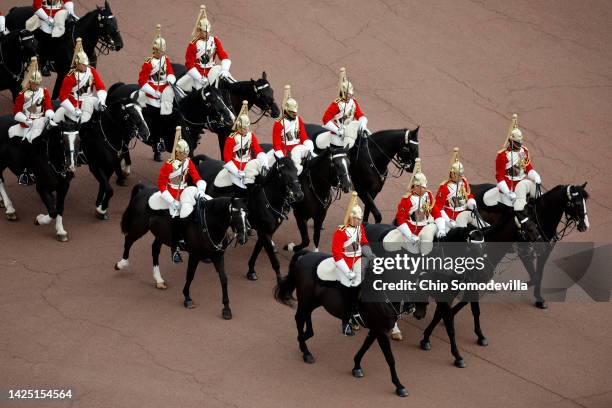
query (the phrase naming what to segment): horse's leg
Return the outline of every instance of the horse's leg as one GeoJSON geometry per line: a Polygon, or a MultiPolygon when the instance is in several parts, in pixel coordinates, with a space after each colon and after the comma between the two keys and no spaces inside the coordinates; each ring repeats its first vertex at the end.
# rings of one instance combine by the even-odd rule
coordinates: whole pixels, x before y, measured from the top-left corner
{"type": "MultiPolygon", "coordinates": [[[[369,212],[372,212],[376,223],[381,223],[382,219],[382,215],[376,206],[374,200],[374,198],[368,190],[364,194],[360,194],[360,198],[361,198],[369,217],[369,212]]],[[[364,211],[364,222],[368,221],[365,215],[366,214],[364,211]]]]}
{"type": "Polygon", "coordinates": [[[315,362],[315,358],[314,357],[308,348],[306,342],[306,341],[313,336],[312,325],[311,317],[312,311],[303,306],[304,302],[298,302],[298,307],[295,315],[295,319],[298,333],[297,339],[299,343],[299,347],[303,355],[303,361],[306,363],[311,364],[315,362]],[[308,326],[306,332],[304,330],[304,326],[308,326]],[[308,328],[311,332],[309,334],[308,328]]]}
{"type": "Polygon", "coordinates": [[[362,359],[365,354],[376,339],[376,337],[370,329],[361,347],[354,357],[354,367],[352,371],[352,375],[357,378],[360,378],[364,376],[364,373],[361,364],[362,359]]]}
{"type": "Polygon", "coordinates": [[[217,134],[221,160],[223,160],[224,145],[225,143],[226,135],[223,133],[225,132],[221,132],[217,134]]]}
{"type": "Polygon", "coordinates": [[[161,274],[160,270],[160,266],[159,257],[163,243],[160,239],[156,237],[153,242],[151,249],[153,264],[153,269],[152,274],[156,284],[156,288],[163,290],[167,289],[167,286],[161,274]]]}
{"type": "Polygon", "coordinates": [[[325,212],[324,214],[320,214],[316,216],[315,215],[314,224],[313,238],[314,244],[314,252],[319,252],[319,247],[321,232],[323,224],[325,217],[325,212]]]}
{"type": "Polygon", "coordinates": [[[106,198],[109,193],[112,198],[113,192],[112,188],[108,182],[108,178],[105,176],[104,172],[100,167],[96,166],[90,167],[91,172],[99,183],[98,193],[95,204],[96,206],[95,210],[95,214],[96,218],[103,220],[108,219],[107,213],[108,201],[111,197],[106,198]]]}
{"type": "Polygon", "coordinates": [[[397,375],[395,367],[395,360],[393,355],[389,338],[386,333],[382,332],[376,335],[376,338],[388,364],[390,369],[392,382],[396,387],[396,394],[401,397],[405,397],[409,394],[407,390],[401,383],[397,375]]]}
{"type": "Polygon", "coordinates": [[[305,217],[299,216],[294,213],[294,214],[301,238],[301,243],[297,245],[293,243],[289,243],[285,248],[293,251],[297,252],[307,247],[310,243],[309,234],[308,236],[307,220],[305,217]]]}
{"type": "Polygon", "coordinates": [[[228,281],[227,276],[225,271],[224,260],[224,255],[222,252],[220,255],[212,257],[213,263],[219,275],[222,291],[222,301],[223,305],[222,316],[225,320],[230,320],[232,317],[232,313],[229,304],[228,285],[228,281]]]}
{"type": "Polygon", "coordinates": [[[451,307],[450,303],[446,302],[441,302],[437,304],[440,306],[442,318],[445,326],[450,343],[451,347],[451,352],[455,359],[454,365],[459,368],[465,368],[465,362],[460,354],[457,346],[455,337],[454,318],[451,307]]]}
{"type": "Polygon", "coordinates": [[[271,237],[266,234],[263,238],[263,245],[265,249],[276,275],[277,283],[280,283],[281,281],[280,264],[275,252],[274,245],[272,241],[271,237]]]}
{"type": "Polygon", "coordinates": [[[253,251],[249,260],[248,265],[247,279],[254,281],[258,279],[257,274],[255,270],[255,264],[260,252],[263,247],[263,244],[261,235],[258,231],[258,238],[254,247],[253,251]]]}
{"type": "Polygon", "coordinates": [[[1,200],[4,204],[6,210],[5,214],[7,219],[12,221],[17,220],[17,216],[16,211],[6,191],[4,184],[4,180],[0,177],[0,194],[1,200]]]}
{"type": "Polygon", "coordinates": [[[98,214],[102,214],[104,219],[108,219],[107,212],[110,200],[114,196],[114,191],[111,185],[110,180],[110,176],[112,175],[112,171],[109,175],[104,174],[101,168],[100,171],[103,176],[104,183],[103,184],[104,192],[103,199],[101,203],[101,209],[96,209],[98,214]]]}
{"type": "Polygon", "coordinates": [[[535,268],[535,274],[533,282],[534,284],[534,296],[536,300],[535,305],[538,308],[543,309],[547,309],[548,307],[545,300],[542,296],[541,291],[541,287],[545,265],[552,251],[552,247],[547,247],[549,248],[545,248],[543,253],[539,253],[536,259],[535,268]]]}
{"type": "Polygon", "coordinates": [[[59,241],[63,242],[68,241],[68,234],[65,230],[63,226],[63,216],[65,201],[70,185],[70,178],[62,178],[58,184],[56,195],[56,209],[57,213],[56,218],[56,236],[59,241]]]}
{"type": "Polygon", "coordinates": [[[119,165],[115,167],[114,171],[117,178],[116,183],[120,186],[128,186],[127,179],[131,172],[131,159],[129,151],[123,153],[119,161],[119,165]]]}
{"type": "Polygon", "coordinates": [[[190,297],[190,286],[194,278],[197,267],[199,262],[198,258],[190,253],[189,255],[187,272],[186,275],[186,281],[185,285],[183,289],[184,300],[184,304],[185,308],[192,309],[195,307],[191,298],[190,297]]]}
{"type": "Polygon", "coordinates": [[[480,305],[478,301],[470,303],[472,313],[474,321],[474,331],[477,337],[477,344],[481,346],[488,346],[488,341],[482,332],[480,322],[480,305]]]}
{"type": "Polygon", "coordinates": [[[122,255],[122,259],[115,264],[114,269],[117,270],[121,270],[127,268],[129,265],[129,253],[131,248],[134,243],[139,237],[135,237],[129,232],[125,235],[124,242],[124,250],[122,255]]]}
{"type": "Polygon", "coordinates": [[[442,314],[440,305],[441,304],[437,303],[433,318],[428,327],[424,330],[423,334],[423,338],[420,343],[420,348],[427,351],[431,349],[430,337],[433,331],[442,318],[442,314]]]}

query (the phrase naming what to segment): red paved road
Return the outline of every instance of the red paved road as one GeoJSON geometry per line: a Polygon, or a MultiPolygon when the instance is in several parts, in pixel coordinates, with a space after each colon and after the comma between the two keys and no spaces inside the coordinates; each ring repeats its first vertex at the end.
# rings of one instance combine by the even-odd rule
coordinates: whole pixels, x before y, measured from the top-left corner
{"type": "MultiPolygon", "coordinates": [[[[474,344],[468,315],[458,317],[458,340],[469,368],[454,369],[443,331],[438,331],[429,354],[416,348],[423,323],[410,320],[402,324],[407,341],[393,345],[401,378],[412,394],[406,401],[395,398],[381,352],[374,347],[365,360],[366,378],[358,380],[351,377],[352,357],[364,337],[341,338],[338,323],[319,310],[314,317],[316,336],[309,342],[318,362],[310,367],[302,363],[295,339],[293,311],[276,303],[272,297],[273,275],[266,259],[260,258],[258,283],[245,280],[245,261],[254,243],[227,253],[233,321],[222,321],[219,282],[210,267],[202,264],[191,291],[198,308],[188,311],[183,308],[181,291],[185,267],[169,265],[167,248],[163,253],[162,270],[171,286],[165,293],[152,288],[149,237],[135,246],[128,271],[116,272],[111,268],[121,255],[122,239],[118,223],[130,189],[117,187],[108,222],[93,219],[95,187],[88,171],[81,167],[70,191],[64,222],[72,240],[64,245],[53,240],[53,228],[31,225],[42,206],[33,189],[16,186],[14,177],[7,175],[8,188],[22,220],[14,224],[0,219],[0,387],[74,387],[79,407],[293,406],[298,407],[408,404],[421,407],[527,406],[548,407],[612,407],[612,387],[608,378],[612,364],[612,335],[609,304],[554,304],[545,312],[526,304],[484,305],[482,323],[491,345],[484,349],[474,344]]],[[[222,39],[233,61],[232,71],[239,79],[257,75],[265,68],[278,95],[284,83],[291,83],[304,118],[315,123],[335,93],[338,67],[346,65],[372,130],[421,125],[421,149],[424,167],[433,186],[445,175],[452,147],[460,145],[471,182],[492,181],[494,155],[503,142],[510,114],[517,111],[536,165],[547,187],[562,183],[589,181],[591,230],[584,234],[573,233],[568,240],[608,241],[612,218],[609,174],[612,97],[612,5],[606,1],[499,1],[435,0],[427,2],[379,1],[241,1],[207,3],[214,30],[222,39]]],[[[199,2],[180,0],[161,6],[156,1],[113,1],[126,46],[122,52],[101,58],[99,68],[106,82],[135,81],[140,63],[147,56],[155,23],[162,22],[171,57],[181,62],[199,2]]],[[[150,160],[150,150],[138,146],[131,183],[154,180],[158,166],[150,160]]],[[[378,201],[388,221],[408,178],[390,180],[378,201]]],[[[296,237],[293,220],[283,226],[275,240],[281,244],[296,237]]],[[[339,222],[345,199],[330,211],[328,226],[339,222]]],[[[216,153],[215,137],[206,137],[198,151],[216,153]]],[[[255,129],[268,142],[271,123],[268,119],[255,129]]],[[[8,95],[1,94],[0,110],[9,113],[8,95]]],[[[77,1],[79,15],[96,2],[77,1]]],[[[330,227],[323,234],[324,247],[329,244],[330,227]]],[[[0,0],[0,9],[6,12],[10,5],[0,0]]],[[[289,258],[281,255],[284,272],[289,258]]]]}

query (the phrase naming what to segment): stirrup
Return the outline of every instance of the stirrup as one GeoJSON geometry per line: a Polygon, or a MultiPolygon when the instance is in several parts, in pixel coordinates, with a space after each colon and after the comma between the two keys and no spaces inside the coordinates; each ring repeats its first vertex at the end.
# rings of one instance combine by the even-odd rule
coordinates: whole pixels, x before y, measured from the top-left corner
{"type": "Polygon", "coordinates": [[[160,152],[160,153],[165,151],[166,149],[165,143],[163,139],[160,139],[156,146],[157,151],[160,152]]]}
{"type": "Polygon", "coordinates": [[[176,264],[184,262],[183,261],[183,260],[180,253],[180,249],[178,247],[173,251],[172,256],[172,262],[176,264]]]}
{"type": "Polygon", "coordinates": [[[354,336],[355,334],[350,324],[350,322],[348,323],[342,323],[342,334],[345,336],[354,336]]]}
{"type": "Polygon", "coordinates": [[[18,176],[18,184],[20,185],[27,186],[31,184],[30,175],[26,172],[24,172],[18,176]]]}
{"type": "Polygon", "coordinates": [[[359,312],[353,314],[349,320],[349,324],[354,323],[357,325],[358,325],[365,328],[366,327],[362,317],[361,316],[359,312]]]}

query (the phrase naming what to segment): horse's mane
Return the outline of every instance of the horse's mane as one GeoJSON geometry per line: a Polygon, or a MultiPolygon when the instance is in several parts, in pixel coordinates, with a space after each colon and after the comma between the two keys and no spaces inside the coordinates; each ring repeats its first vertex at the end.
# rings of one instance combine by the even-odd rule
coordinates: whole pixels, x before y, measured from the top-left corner
{"type": "Polygon", "coordinates": [[[403,129],[395,129],[383,130],[372,133],[373,134],[369,137],[378,138],[384,138],[392,136],[396,136],[399,133],[405,135],[406,132],[411,130],[405,128],[403,129]]]}

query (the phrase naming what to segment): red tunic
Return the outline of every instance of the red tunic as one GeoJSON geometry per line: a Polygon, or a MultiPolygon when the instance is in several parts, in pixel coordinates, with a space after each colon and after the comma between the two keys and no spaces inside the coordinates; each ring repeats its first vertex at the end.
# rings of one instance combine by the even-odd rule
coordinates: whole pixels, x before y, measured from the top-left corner
{"type": "MultiPolygon", "coordinates": [[[[142,66],[139,74],[138,83],[139,87],[143,87],[147,82],[152,88],[161,92],[167,87],[167,77],[174,74],[174,73],[169,56],[165,56],[166,68],[165,75],[160,75],[159,81],[158,83],[157,77],[159,70],[153,74],[153,79],[151,76],[153,65],[150,57],[145,61],[142,66]]],[[[152,98],[155,96],[147,94],[148,97],[152,98]]]]}
{"type": "Polygon", "coordinates": [[[355,244],[349,244],[345,249],[346,242],[348,241],[349,237],[344,227],[338,228],[335,232],[332,239],[332,255],[335,261],[337,262],[344,258],[349,268],[351,268],[355,262],[361,258],[361,255],[354,256],[350,253],[356,251],[361,252],[361,246],[369,244],[366,237],[364,228],[361,223],[359,227],[361,232],[360,237],[355,244]]]}
{"type": "Polygon", "coordinates": [[[229,136],[225,141],[223,157],[224,162],[233,161],[239,170],[243,171],[246,164],[260,153],[264,152],[263,151],[259,144],[258,140],[254,133],[251,132],[251,142],[250,146],[242,156],[242,160],[237,160],[237,152],[239,148],[236,141],[237,134],[235,133],[229,136]]]}
{"type": "Polygon", "coordinates": [[[468,182],[466,178],[462,177],[461,179],[466,190],[466,194],[464,208],[454,206],[449,202],[449,198],[452,200],[456,195],[456,191],[451,192],[449,188],[449,183],[455,184],[449,180],[446,182],[441,184],[436,195],[434,207],[434,211],[441,215],[442,209],[450,219],[455,220],[458,214],[467,209],[467,200],[474,198],[468,182]]]}
{"type": "Polygon", "coordinates": [[[515,190],[516,184],[526,177],[529,172],[534,169],[529,158],[529,154],[528,149],[524,146],[517,152],[512,153],[516,158],[515,160],[521,159],[527,162],[522,175],[518,174],[513,177],[511,169],[509,165],[509,157],[510,148],[499,151],[496,158],[496,179],[498,183],[505,180],[511,192],[515,190]]]}
{"type": "MultiPolygon", "coordinates": [[[[42,117],[47,110],[53,110],[50,96],[48,91],[46,88],[42,88],[43,90],[43,97],[40,105],[37,109],[35,113],[24,110],[25,96],[25,91],[20,92],[17,97],[14,104],[13,109],[13,113],[16,114],[19,112],[23,112],[27,116],[31,117],[33,119],[42,117]]],[[[28,127],[25,123],[20,123],[20,127],[26,128],[28,127]]]]}
{"type": "MultiPolygon", "coordinates": [[[[86,83],[81,85],[82,87],[80,91],[81,93],[80,98],[78,98],[79,86],[77,83],[77,70],[71,70],[68,75],[66,75],[62,82],[59,97],[59,101],[62,102],[68,98],[75,108],[80,108],[81,106],[83,96],[89,96],[93,95],[93,87],[97,91],[106,90],[105,86],[95,68],[91,67],[86,68],[92,73],[88,78],[86,83]]],[[[81,76],[85,74],[79,72],[78,75],[81,76]]]]}
{"type": "MultiPolygon", "coordinates": [[[[403,197],[398,205],[398,209],[396,215],[396,221],[398,226],[404,223],[406,223],[413,234],[418,235],[422,229],[427,223],[423,225],[416,225],[415,221],[410,217],[411,213],[411,209],[417,210],[419,199],[417,195],[412,193],[407,197],[403,197]]],[[[421,201],[426,197],[425,201],[422,201],[423,204],[427,203],[431,208],[431,216],[435,219],[441,216],[440,212],[436,209],[431,191],[427,190],[425,195],[421,196],[421,201]]]]}
{"type": "MultiPolygon", "coordinates": [[[[202,179],[201,178],[195,166],[191,160],[187,157],[187,170],[184,176],[183,181],[180,185],[172,183],[170,180],[171,173],[175,172],[170,161],[166,161],[161,168],[157,183],[159,191],[162,193],[166,190],[170,192],[175,199],[180,199],[180,195],[187,185],[187,180],[190,179],[193,184],[195,184],[202,179]]],[[[178,177],[182,174],[179,169],[175,171],[179,172],[178,177]]]]}
{"type": "Polygon", "coordinates": [[[72,0],[68,0],[62,1],[56,6],[51,6],[51,0],[50,0],[43,5],[43,0],[33,0],[33,10],[35,11],[42,8],[45,13],[50,17],[54,17],[56,13],[64,8],[64,4],[68,3],[72,3],[72,0]]]}
{"type": "Polygon", "coordinates": [[[285,156],[296,146],[299,144],[303,144],[308,138],[302,118],[299,115],[297,118],[299,125],[299,142],[292,144],[287,145],[285,138],[284,128],[283,124],[285,119],[279,120],[274,122],[272,139],[273,143],[273,147],[274,151],[282,151],[285,156]]]}
{"type": "MultiPolygon", "coordinates": [[[[339,114],[341,117],[341,112],[338,103],[338,99],[334,100],[328,107],[323,116],[322,121],[323,124],[327,124],[331,120],[335,120],[339,114]]],[[[358,120],[364,115],[356,99],[352,98],[355,104],[355,108],[354,119],[358,120]]]]}
{"type": "MultiPolygon", "coordinates": [[[[195,67],[201,75],[208,75],[210,68],[204,68],[199,64],[199,60],[197,56],[197,48],[196,41],[191,41],[188,46],[186,52],[185,61],[185,65],[188,71],[189,70],[195,67]]],[[[213,57],[214,59],[215,55],[219,60],[229,59],[227,52],[223,49],[221,41],[217,37],[213,37],[215,45],[215,51],[213,57]]]]}

